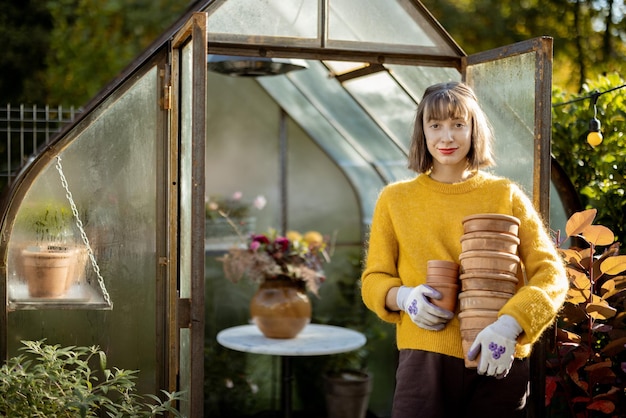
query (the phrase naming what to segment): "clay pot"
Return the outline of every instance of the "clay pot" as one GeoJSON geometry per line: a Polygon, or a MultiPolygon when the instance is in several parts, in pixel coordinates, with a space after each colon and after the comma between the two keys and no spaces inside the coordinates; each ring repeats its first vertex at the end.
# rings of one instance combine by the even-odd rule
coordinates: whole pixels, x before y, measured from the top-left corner
{"type": "Polygon", "coordinates": [[[459,285],[455,284],[443,283],[426,283],[431,287],[439,291],[442,295],[442,299],[429,299],[434,305],[453,312],[455,311],[457,302],[459,289],[459,285]]]}
{"type": "Polygon", "coordinates": [[[28,290],[30,297],[37,298],[55,298],[62,297],[65,293],[67,289],[67,285],[68,273],[72,264],[75,260],[75,255],[73,251],[31,251],[25,248],[22,252],[22,269],[27,282],[28,290]]]}
{"type": "Polygon", "coordinates": [[[499,311],[506,303],[510,299],[512,295],[511,293],[507,293],[484,290],[472,290],[461,292],[459,296],[460,311],[464,312],[468,310],[490,310],[499,311]]]}
{"type": "Polygon", "coordinates": [[[445,283],[458,284],[459,265],[455,262],[443,260],[429,260],[427,263],[426,279],[428,283],[445,283]]]}
{"type": "Polygon", "coordinates": [[[476,250],[489,251],[498,251],[512,254],[516,254],[520,239],[516,236],[507,233],[495,232],[486,232],[481,231],[477,232],[472,232],[462,235],[461,240],[461,247],[463,252],[476,250]]]}
{"type": "Polygon", "coordinates": [[[252,320],[263,334],[269,338],[286,339],[295,338],[310,321],[312,312],[311,303],[308,297],[303,283],[294,281],[287,277],[269,278],[264,281],[253,296],[250,303],[250,312],[252,320]]]}
{"type": "Polygon", "coordinates": [[[468,311],[463,311],[459,313],[460,329],[462,340],[462,344],[465,360],[465,367],[470,368],[476,368],[480,357],[480,353],[474,361],[467,360],[467,354],[479,332],[483,330],[487,326],[496,321],[498,315],[497,311],[483,310],[470,310],[468,311]]]}
{"type": "Polygon", "coordinates": [[[517,277],[509,274],[487,273],[466,273],[460,275],[461,288],[461,292],[475,290],[487,290],[505,293],[514,294],[517,288],[518,281],[517,277]]]}
{"type": "Polygon", "coordinates": [[[501,232],[510,234],[515,236],[518,234],[520,222],[516,217],[508,215],[491,213],[484,213],[482,214],[476,214],[465,217],[462,221],[464,229],[464,233],[479,232],[477,231],[488,232],[501,232]]]}
{"type": "Polygon", "coordinates": [[[517,255],[493,251],[470,251],[462,252],[459,257],[462,268],[462,273],[475,272],[506,273],[516,275],[520,259],[517,255]]]}

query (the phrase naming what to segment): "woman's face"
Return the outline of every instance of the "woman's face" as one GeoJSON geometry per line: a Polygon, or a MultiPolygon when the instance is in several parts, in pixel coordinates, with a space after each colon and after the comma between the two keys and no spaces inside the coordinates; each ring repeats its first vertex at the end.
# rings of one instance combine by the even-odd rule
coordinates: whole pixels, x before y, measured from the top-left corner
{"type": "Polygon", "coordinates": [[[471,135],[472,131],[471,120],[450,118],[443,120],[423,119],[424,134],[426,139],[427,148],[433,158],[433,170],[436,170],[440,166],[447,166],[447,168],[457,168],[464,170],[467,166],[467,156],[470,150],[471,144],[471,135]]]}

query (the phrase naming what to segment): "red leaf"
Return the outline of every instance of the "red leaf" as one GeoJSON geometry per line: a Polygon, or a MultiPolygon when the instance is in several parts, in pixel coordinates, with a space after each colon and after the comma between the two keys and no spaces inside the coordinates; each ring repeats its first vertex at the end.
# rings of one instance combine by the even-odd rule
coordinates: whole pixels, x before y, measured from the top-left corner
{"type": "Polygon", "coordinates": [[[546,407],[550,405],[553,396],[556,391],[557,387],[557,378],[554,376],[546,376],[545,400],[545,405],[546,407]]]}
{"type": "Polygon", "coordinates": [[[612,413],[615,409],[615,405],[612,401],[604,400],[596,400],[589,404],[587,407],[588,410],[594,410],[599,411],[603,413],[608,414],[612,413]]]}

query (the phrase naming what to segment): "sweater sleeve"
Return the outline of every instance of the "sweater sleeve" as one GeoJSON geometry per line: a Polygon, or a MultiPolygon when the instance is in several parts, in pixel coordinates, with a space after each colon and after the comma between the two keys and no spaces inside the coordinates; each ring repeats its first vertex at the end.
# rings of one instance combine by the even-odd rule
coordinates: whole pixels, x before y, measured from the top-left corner
{"type": "Polygon", "coordinates": [[[384,321],[395,323],[400,322],[400,313],[387,310],[385,302],[387,293],[391,288],[401,286],[401,280],[398,276],[397,266],[398,252],[398,244],[393,225],[389,212],[388,199],[388,194],[384,188],[376,204],[369,233],[365,267],[361,279],[361,291],[364,304],[384,321]]]}
{"type": "Polygon", "coordinates": [[[543,222],[526,195],[518,188],[514,186],[512,199],[513,207],[513,214],[520,219],[520,239],[519,254],[525,273],[527,281],[502,309],[499,314],[507,314],[513,316],[524,330],[520,344],[534,343],[545,329],[553,322],[564,302],[569,285],[569,281],[566,275],[563,262],[558,254],[554,243],[547,232],[543,222]]]}

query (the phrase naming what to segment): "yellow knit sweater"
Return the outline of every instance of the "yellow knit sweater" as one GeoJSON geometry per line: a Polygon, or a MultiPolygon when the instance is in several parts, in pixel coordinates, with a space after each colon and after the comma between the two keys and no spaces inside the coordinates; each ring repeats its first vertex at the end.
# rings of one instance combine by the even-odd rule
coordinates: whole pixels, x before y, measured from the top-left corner
{"type": "Polygon", "coordinates": [[[525,283],[520,281],[517,292],[499,312],[515,318],[524,331],[518,340],[516,357],[525,357],[530,354],[531,346],[554,319],[564,300],[569,284],[562,262],[541,220],[527,196],[512,181],[479,171],[468,180],[453,184],[436,182],[426,175],[419,175],[414,179],[390,184],[383,189],[376,205],[370,231],[366,264],[362,277],[362,295],[364,303],[383,320],[397,324],[397,349],[418,349],[463,358],[458,316],[454,317],[442,331],[430,331],[417,327],[404,312],[388,311],[385,306],[386,294],[390,289],[401,285],[416,286],[425,283],[426,262],[433,259],[458,261],[461,250],[460,238],[463,233],[462,219],[466,216],[479,213],[498,213],[512,215],[520,219],[519,237],[521,241],[518,251],[526,276],[525,283]]]}

